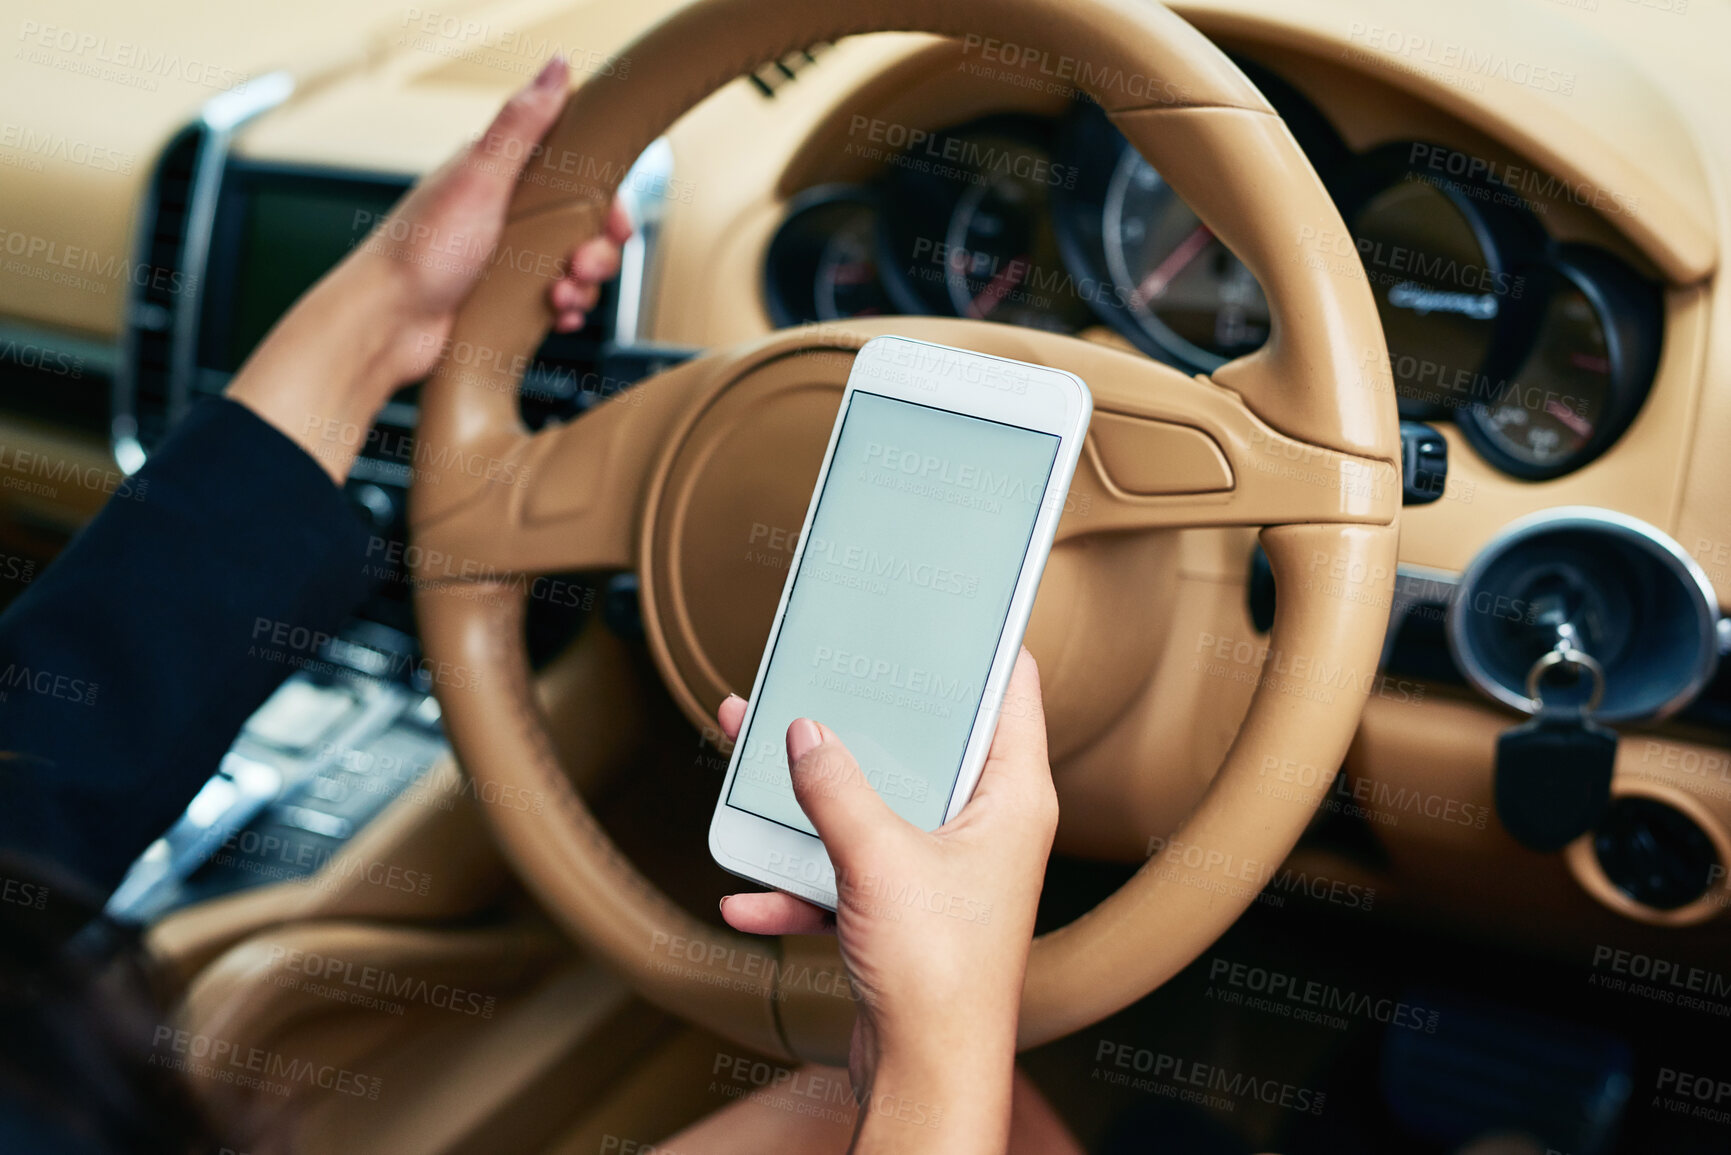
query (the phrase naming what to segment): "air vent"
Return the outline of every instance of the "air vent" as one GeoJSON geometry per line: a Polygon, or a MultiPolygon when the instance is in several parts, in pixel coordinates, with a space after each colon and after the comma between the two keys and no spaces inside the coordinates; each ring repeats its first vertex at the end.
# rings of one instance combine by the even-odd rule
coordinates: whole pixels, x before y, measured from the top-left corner
{"type": "Polygon", "coordinates": [[[797,78],[799,72],[816,63],[819,55],[830,46],[826,43],[818,43],[804,50],[791,53],[775,61],[760,67],[748,75],[751,82],[766,99],[774,99],[780,88],[797,78]]]}
{"type": "Polygon", "coordinates": [[[165,433],[169,422],[171,359],[176,290],[185,285],[182,264],[196,167],[207,133],[201,125],[193,125],[176,135],[161,155],[146,195],[136,253],[142,268],[134,272],[124,325],[122,359],[115,377],[114,426],[116,457],[131,470],[142,461],[141,450],[147,450],[165,433]]]}

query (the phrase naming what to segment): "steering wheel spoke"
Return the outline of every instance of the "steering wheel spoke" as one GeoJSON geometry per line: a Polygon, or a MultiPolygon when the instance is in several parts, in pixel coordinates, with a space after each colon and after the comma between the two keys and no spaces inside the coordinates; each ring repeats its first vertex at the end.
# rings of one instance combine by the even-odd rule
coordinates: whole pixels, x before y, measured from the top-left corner
{"type": "Polygon", "coordinates": [[[712,379],[718,358],[705,357],[678,365],[615,395],[577,419],[532,435],[520,430],[498,439],[457,449],[433,443],[420,450],[420,459],[446,467],[440,483],[464,490],[458,499],[436,506],[413,526],[422,581],[489,581],[503,575],[632,569],[636,563],[638,517],[655,462],[687,414],[693,395],[712,379]]]}
{"type": "Polygon", "coordinates": [[[1391,461],[1356,456],[1300,440],[1266,425],[1234,393],[1204,378],[1190,378],[1164,366],[1145,366],[1133,390],[1120,387],[1124,377],[1102,377],[1084,460],[1073,486],[1058,540],[1096,532],[1234,525],[1255,526],[1328,523],[1388,524],[1395,519],[1401,500],[1400,475],[1391,461]]]}
{"type": "Polygon", "coordinates": [[[966,319],[927,317],[866,318],[790,330],[768,343],[774,349],[815,344],[850,350],[879,333],[892,333],[1069,370],[1084,379],[1093,394],[1095,409],[1086,447],[1058,533],[1059,542],[1096,533],[1201,527],[1339,523],[1390,524],[1401,503],[1400,477],[1392,460],[1346,453],[1283,433],[1258,416],[1235,390],[1119,348],[1053,333],[966,319]]]}

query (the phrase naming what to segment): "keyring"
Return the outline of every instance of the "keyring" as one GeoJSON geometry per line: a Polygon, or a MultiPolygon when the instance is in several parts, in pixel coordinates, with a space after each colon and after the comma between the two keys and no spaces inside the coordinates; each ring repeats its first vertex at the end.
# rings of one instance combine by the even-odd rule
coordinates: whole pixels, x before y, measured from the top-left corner
{"type": "Polygon", "coordinates": [[[1527,696],[1535,705],[1535,714],[1544,708],[1540,687],[1546,674],[1554,668],[1564,665],[1588,671],[1593,680],[1593,688],[1582,713],[1590,714],[1595,711],[1602,700],[1605,688],[1605,676],[1602,667],[1591,655],[1564,642],[1541,656],[1530,669],[1526,679],[1525,688],[1527,696]]]}

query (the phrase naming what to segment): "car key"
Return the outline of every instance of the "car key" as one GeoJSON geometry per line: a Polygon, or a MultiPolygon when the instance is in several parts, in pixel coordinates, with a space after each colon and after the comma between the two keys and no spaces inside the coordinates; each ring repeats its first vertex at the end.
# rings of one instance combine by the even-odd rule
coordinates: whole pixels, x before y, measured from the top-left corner
{"type": "Polygon", "coordinates": [[[1526,694],[1539,705],[1535,718],[1502,734],[1498,740],[1494,784],[1495,805],[1499,819],[1511,836],[1534,851],[1556,852],[1595,826],[1608,806],[1618,737],[1616,732],[1591,720],[1605,690],[1603,670],[1591,656],[1564,640],[1540,658],[1527,675],[1526,694]],[[1543,681],[1552,671],[1563,668],[1579,669],[1593,678],[1593,688],[1586,703],[1567,707],[1548,707],[1543,700],[1543,681]]]}

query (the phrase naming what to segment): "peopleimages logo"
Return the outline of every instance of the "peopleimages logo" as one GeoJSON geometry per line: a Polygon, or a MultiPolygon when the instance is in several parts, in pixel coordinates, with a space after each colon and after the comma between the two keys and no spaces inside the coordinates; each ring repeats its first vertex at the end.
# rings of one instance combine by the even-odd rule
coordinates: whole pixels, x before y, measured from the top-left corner
{"type": "Polygon", "coordinates": [[[244,91],[250,78],[248,74],[174,51],[67,27],[22,20],[17,40],[23,45],[14,57],[42,66],[117,82],[148,91],[157,91],[162,80],[178,81],[223,91],[244,91]]]}
{"type": "Polygon", "coordinates": [[[1038,480],[1001,473],[982,466],[895,445],[872,441],[867,444],[862,462],[869,468],[877,468],[925,483],[942,485],[1013,503],[1038,504],[1044,496],[1045,486],[1038,480]]]}
{"type": "Polygon", "coordinates": [[[1096,1048],[1094,1077],[1109,1083],[1228,1111],[1236,1110],[1237,1101],[1249,1100],[1313,1115],[1322,1114],[1327,1094],[1281,1081],[1130,1044],[1102,1038],[1096,1048]]]}
{"type": "Polygon", "coordinates": [[[1286,972],[1214,957],[1210,961],[1209,996],[1217,1001],[1272,1013],[1299,1021],[1312,1021],[1338,1029],[1346,1029],[1348,1018],[1357,1018],[1415,1032],[1435,1034],[1440,1012],[1401,999],[1378,997],[1286,972]]]}
{"type": "Polygon", "coordinates": [[[918,712],[950,717],[952,704],[966,705],[980,700],[982,686],[961,677],[868,654],[820,645],[814,648],[809,683],[849,696],[896,705],[918,712]]]}
{"type": "Polygon", "coordinates": [[[1146,856],[1159,859],[1148,868],[1162,880],[1262,902],[1281,907],[1287,894],[1299,894],[1349,909],[1372,910],[1376,894],[1376,888],[1312,873],[1280,863],[1250,859],[1195,843],[1154,834],[1147,841],[1146,856]]]}
{"type": "Polygon", "coordinates": [[[0,879],[0,901],[37,910],[45,909],[49,894],[49,888],[36,883],[8,877],[0,879]]]}
{"type": "Polygon", "coordinates": [[[1129,71],[1113,65],[1057,53],[1043,47],[1026,46],[969,32],[963,39],[963,56],[1023,73],[1050,79],[1058,86],[1054,91],[1072,85],[1092,95],[1116,93],[1147,103],[1174,104],[1190,101],[1190,91],[1185,84],[1129,71]]]}
{"type": "Polygon", "coordinates": [[[885,1115],[911,1125],[935,1127],[942,1123],[943,1109],[936,1105],[889,1093],[856,1092],[846,1075],[824,1075],[807,1068],[789,1068],[751,1056],[718,1052],[713,1066],[710,1090],[732,1099],[748,1098],[753,1102],[775,1107],[803,1117],[818,1118],[844,1125],[853,1122],[856,1107],[860,1113],[885,1115]]]}
{"type": "Polygon", "coordinates": [[[99,683],[13,662],[0,669],[0,702],[6,701],[13,690],[81,705],[94,705],[99,691],[99,683]]]}
{"type": "Polygon", "coordinates": [[[1011,362],[911,341],[892,341],[877,347],[863,367],[871,377],[890,378],[889,367],[908,371],[918,378],[944,377],[1023,396],[1039,372],[1011,362]]]}
{"type": "Polygon", "coordinates": [[[1414,814],[1444,823],[1482,830],[1487,828],[1491,807],[1421,790],[1412,785],[1386,782],[1362,775],[1351,775],[1270,754],[1264,756],[1258,774],[1269,781],[1259,783],[1255,793],[1290,801],[1301,801],[1332,813],[1342,812],[1383,825],[1395,825],[1401,814],[1414,814]]]}
{"type": "Polygon", "coordinates": [[[1722,973],[1666,959],[1599,944],[1594,950],[1592,966],[1595,971],[1608,971],[1615,975],[1649,984],[1655,991],[1667,994],[1665,1001],[1675,1001],[1691,996],[1703,996],[1720,999],[1731,999],[1731,978],[1722,973]]]}
{"type": "Polygon", "coordinates": [[[648,970],[659,973],[677,973],[708,985],[753,992],[761,990],[766,983],[780,1000],[804,991],[830,998],[852,1001],[857,997],[845,973],[828,967],[784,961],[758,948],[744,949],[727,943],[654,931],[649,946],[648,970]]]}
{"type": "Polygon", "coordinates": [[[1524,205],[1546,211],[1549,202],[1564,202],[1601,211],[1633,215],[1638,207],[1639,198],[1598,188],[1588,181],[1567,181],[1531,168],[1477,156],[1447,147],[1416,142],[1409,147],[1408,163],[1414,167],[1470,183],[1480,183],[1505,190],[1524,205]]]}
{"type": "Polygon", "coordinates": [[[0,486],[47,497],[57,496],[64,485],[108,495],[116,499],[143,501],[147,496],[149,480],[130,477],[120,471],[31,450],[14,448],[0,442],[0,486]]]}
{"type": "Polygon", "coordinates": [[[1671,1112],[1722,1124],[1731,1123],[1731,1080],[1665,1066],[1660,1068],[1654,1089],[1660,1094],[1653,1104],[1671,1112]]]}
{"type": "Polygon", "coordinates": [[[315,1087],[345,1096],[377,1100],[382,1088],[382,1080],[330,1064],[322,1064],[234,1041],[160,1024],[155,1030],[149,1064],[233,1085],[252,1087],[286,1095],[293,1086],[315,1087]]]}
{"type": "MultiPolygon", "coordinates": [[[[1577,79],[1574,72],[1549,67],[1479,46],[1352,20],[1349,26],[1349,40],[1394,58],[1396,62],[1425,71],[1436,69],[1454,73],[1473,82],[1472,91],[1482,91],[1483,81],[1488,79],[1566,96],[1574,94],[1577,79]]],[[[1355,50],[1349,46],[1341,55],[1346,56],[1355,50]]]]}
{"type": "Polygon", "coordinates": [[[877,584],[871,592],[882,592],[882,583],[891,582],[939,593],[951,594],[969,599],[977,597],[981,581],[977,575],[893,553],[884,553],[866,546],[845,544],[814,535],[807,549],[805,559],[808,564],[833,567],[877,584]]]}
{"type": "Polygon", "coordinates": [[[12,122],[0,123],[0,146],[13,151],[11,158],[0,158],[0,163],[41,171],[41,161],[53,161],[127,175],[131,174],[135,165],[135,156],[90,142],[12,122]],[[19,161],[30,162],[20,166],[19,161]]]}
{"type": "Polygon", "coordinates": [[[863,136],[867,141],[960,166],[974,173],[1017,178],[1028,182],[1070,189],[1075,187],[1078,170],[1073,166],[1054,163],[1044,156],[1024,148],[1003,148],[967,137],[943,134],[857,114],[850,120],[849,137],[863,136]]]}
{"type": "Polygon", "coordinates": [[[316,994],[338,993],[344,1000],[364,1006],[368,999],[385,1003],[381,1008],[402,1015],[404,1003],[414,1003],[471,1016],[491,1019],[495,1013],[496,997],[420,976],[399,973],[375,965],[359,964],[335,956],[276,945],[269,951],[269,962],[308,981],[301,989],[316,994]]]}

